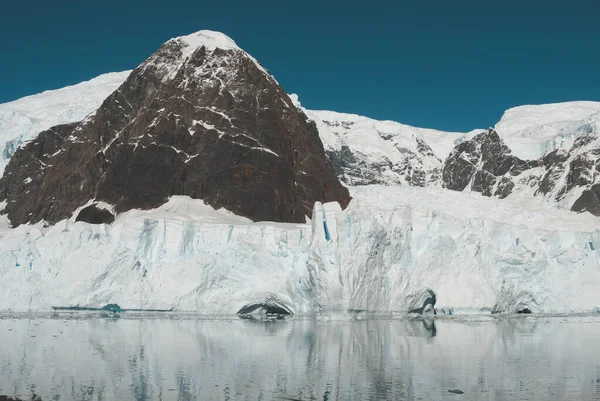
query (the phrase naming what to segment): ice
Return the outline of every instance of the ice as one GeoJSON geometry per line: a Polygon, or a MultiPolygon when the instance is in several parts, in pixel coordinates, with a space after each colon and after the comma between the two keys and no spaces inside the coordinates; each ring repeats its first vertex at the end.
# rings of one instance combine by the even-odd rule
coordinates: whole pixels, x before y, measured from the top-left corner
{"type": "Polygon", "coordinates": [[[437,308],[463,313],[515,312],[526,307],[537,313],[593,312],[599,305],[600,276],[597,246],[600,242],[599,219],[550,209],[541,202],[528,209],[518,209],[518,202],[500,201],[458,192],[450,194],[434,189],[376,186],[352,189],[353,200],[344,212],[337,203],[316,204],[310,224],[256,223],[222,210],[215,210],[198,200],[177,196],[159,208],[146,211],[134,210],[118,215],[113,225],[92,225],[67,219],[51,227],[26,225],[0,231],[0,310],[50,310],[52,306],[78,305],[99,306],[114,302],[125,308],[171,309],[208,314],[233,314],[250,305],[276,304],[298,315],[318,313],[350,315],[360,313],[403,316],[422,301],[422,295],[429,287],[437,294],[437,308]],[[513,215],[515,224],[506,224],[508,215],[513,215]]]}

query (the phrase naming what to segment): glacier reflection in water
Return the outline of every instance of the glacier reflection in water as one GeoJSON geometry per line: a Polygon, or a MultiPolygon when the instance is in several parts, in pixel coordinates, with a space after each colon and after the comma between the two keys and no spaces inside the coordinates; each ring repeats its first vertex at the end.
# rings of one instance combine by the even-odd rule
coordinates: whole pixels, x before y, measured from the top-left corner
{"type": "Polygon", "coordinates": [[[238,319],[212,320],[176,315],[170,318],[129,314],[118,318],[61,314],[57,316],[0,316],[0,395],[30,400],[33,393],[45,400],[412,400],[600,400],[600,317],[537,317],[416,320],[370,320],[334,321],[293,319],[273,322],[257,322],[238,319]],[[451,389],[461,389],[465,394],[450,393],[451,389]]]}

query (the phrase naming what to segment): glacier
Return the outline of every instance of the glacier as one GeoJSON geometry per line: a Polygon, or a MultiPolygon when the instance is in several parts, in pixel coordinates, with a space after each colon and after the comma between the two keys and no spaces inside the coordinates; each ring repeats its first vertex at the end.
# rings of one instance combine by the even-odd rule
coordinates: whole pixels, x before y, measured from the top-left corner
{"type": "Polygon", "coordinates": [[[562,210],[551,210],[543,200],[524,210],[519,200],[496,200],[473,193],[441,193],[436,189],[401,187],[372,186],[352,189],[353,200],[344,212],[337,203],[317,204],[311,220],[304,224],[256,223],[222,210],[214,210],[199,200],[178,196],[157,209],[146,211],[134,210],[118,215],[113,225],[93,225],[68,219],[48,228],[42,223],[0,231],[0,310],[23,311],[48,311],[55,305],[101,306],[114,302],[124,308],[169,309],[206,314],[234,315],[246,306],[265,304],[280,306],[297,315],[372,315],[405,316],[410,309],[421,306],[423,294],[429,287],[437,293],[437,310],[465,313],[517,312],[526,308],[535,313],[600,313],[600,265],[599,261],[600,225],[596,219],[562,210]]]}

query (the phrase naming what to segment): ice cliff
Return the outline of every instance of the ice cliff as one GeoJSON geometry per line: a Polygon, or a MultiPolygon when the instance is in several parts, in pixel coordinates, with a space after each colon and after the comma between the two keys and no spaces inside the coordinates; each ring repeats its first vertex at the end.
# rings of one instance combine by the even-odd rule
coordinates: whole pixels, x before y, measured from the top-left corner
{"type": "Polygon", "coordinates": [[[353,190],[354,199],[344,212],[336,203],[316,204],[310,224],[256,223],[185,197],[174,197],[159,209],[121,213],[112,225],[92,225],[67,219],[53,226],[26,225],[0,232],[0,310],[49,310],[56,305],[102,306],[113,302],[127,308],[155,308],[215,314],[233,314],[250,305],[266,304],[283,307],[295,314],[350,314],[405,315],[410,308],[419,307],[427,287],[436,291],[438,312],[469,313],[517,312],[527,308],[536,313],[597,312],[600,307],[600,276],[599,259],[600,233],[596,219],[562,210],[549,210],[542,200],[523,211],[518,201],[489,199],[475,194],[459,193],[441,194],[433,189],[373,186],[353,190]]]}

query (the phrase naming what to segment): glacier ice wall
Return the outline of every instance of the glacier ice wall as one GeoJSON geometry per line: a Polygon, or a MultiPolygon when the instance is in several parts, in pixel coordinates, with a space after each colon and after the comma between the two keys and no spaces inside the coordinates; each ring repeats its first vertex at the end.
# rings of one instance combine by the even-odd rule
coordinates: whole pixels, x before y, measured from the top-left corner
{"type": "Polygon", "coordinates": [[[460,311],[486,311],[515,312],[527,308],[535,312],[577,312],[596,311],[600,303],[600,264],[597,245],[600,240],[600,232],[566,232],[536,229],[502,223],[486,218],[459,219],[437,211],[401,207],[388,211],[360,206],[353,201],[347,210],[337,214],[335,220],[328,219],[328,226],[334,241],[326,241],[320,224],[313,222],[313,240],[307,265],[315,282],[315,303],[317,310],[369,312],[386,314],[392,312],[406,313],[410,309],[421,306],[423,293],[430,287],[437,293],[437,309],[460,311]]]}
{"type": "Polygon", "coordinates": [[[121,220],[111,226],[65,221],[50,228],[28,227],[13,229],[0,234],[0,285],[3,289],[0,298],[0,310],[47,310],[56,305],[102,306],[108,303],[117,303],[124,308],[137,308],[191,310],[206,313],[234,313],[247,304],[263,302],[266,297],[274,298],[295,313],[308,313],[311,309],[310,286],[307,282],[306,261],[310,235],[306,227],[283,229],[272,226],[218,224],[169,219],[136,218],[121,220]]]}
{"type": "Polygon", "coordinates": [[[355,200],[342,212],[337,204],[317,204],[310,224],[279,224],[238,221],[196,220],[180,213],[154,215],[143,212],[118,217],[113,225],[92,225],[80,222],[64,221],[52,227],[24,226],[0,232],[0,310],[48,310],[57,305],[103,306],[108,303],[116,303],[125,308],[173,309],[210,314],[234,314],[245,306],[269,302],[282,305],[296,314],[325,313],[344,313],[405,314],[410,309],[421,306],[425,290],[431,287],[437,294],[437,308],[456,312],[515,312],[527,308],[534,312],[591,312],[600,308],[599,231],[558,231],[508,224],[485,218],[457,218],[443,212],[406,206],[384,209],[355,200]]]}

